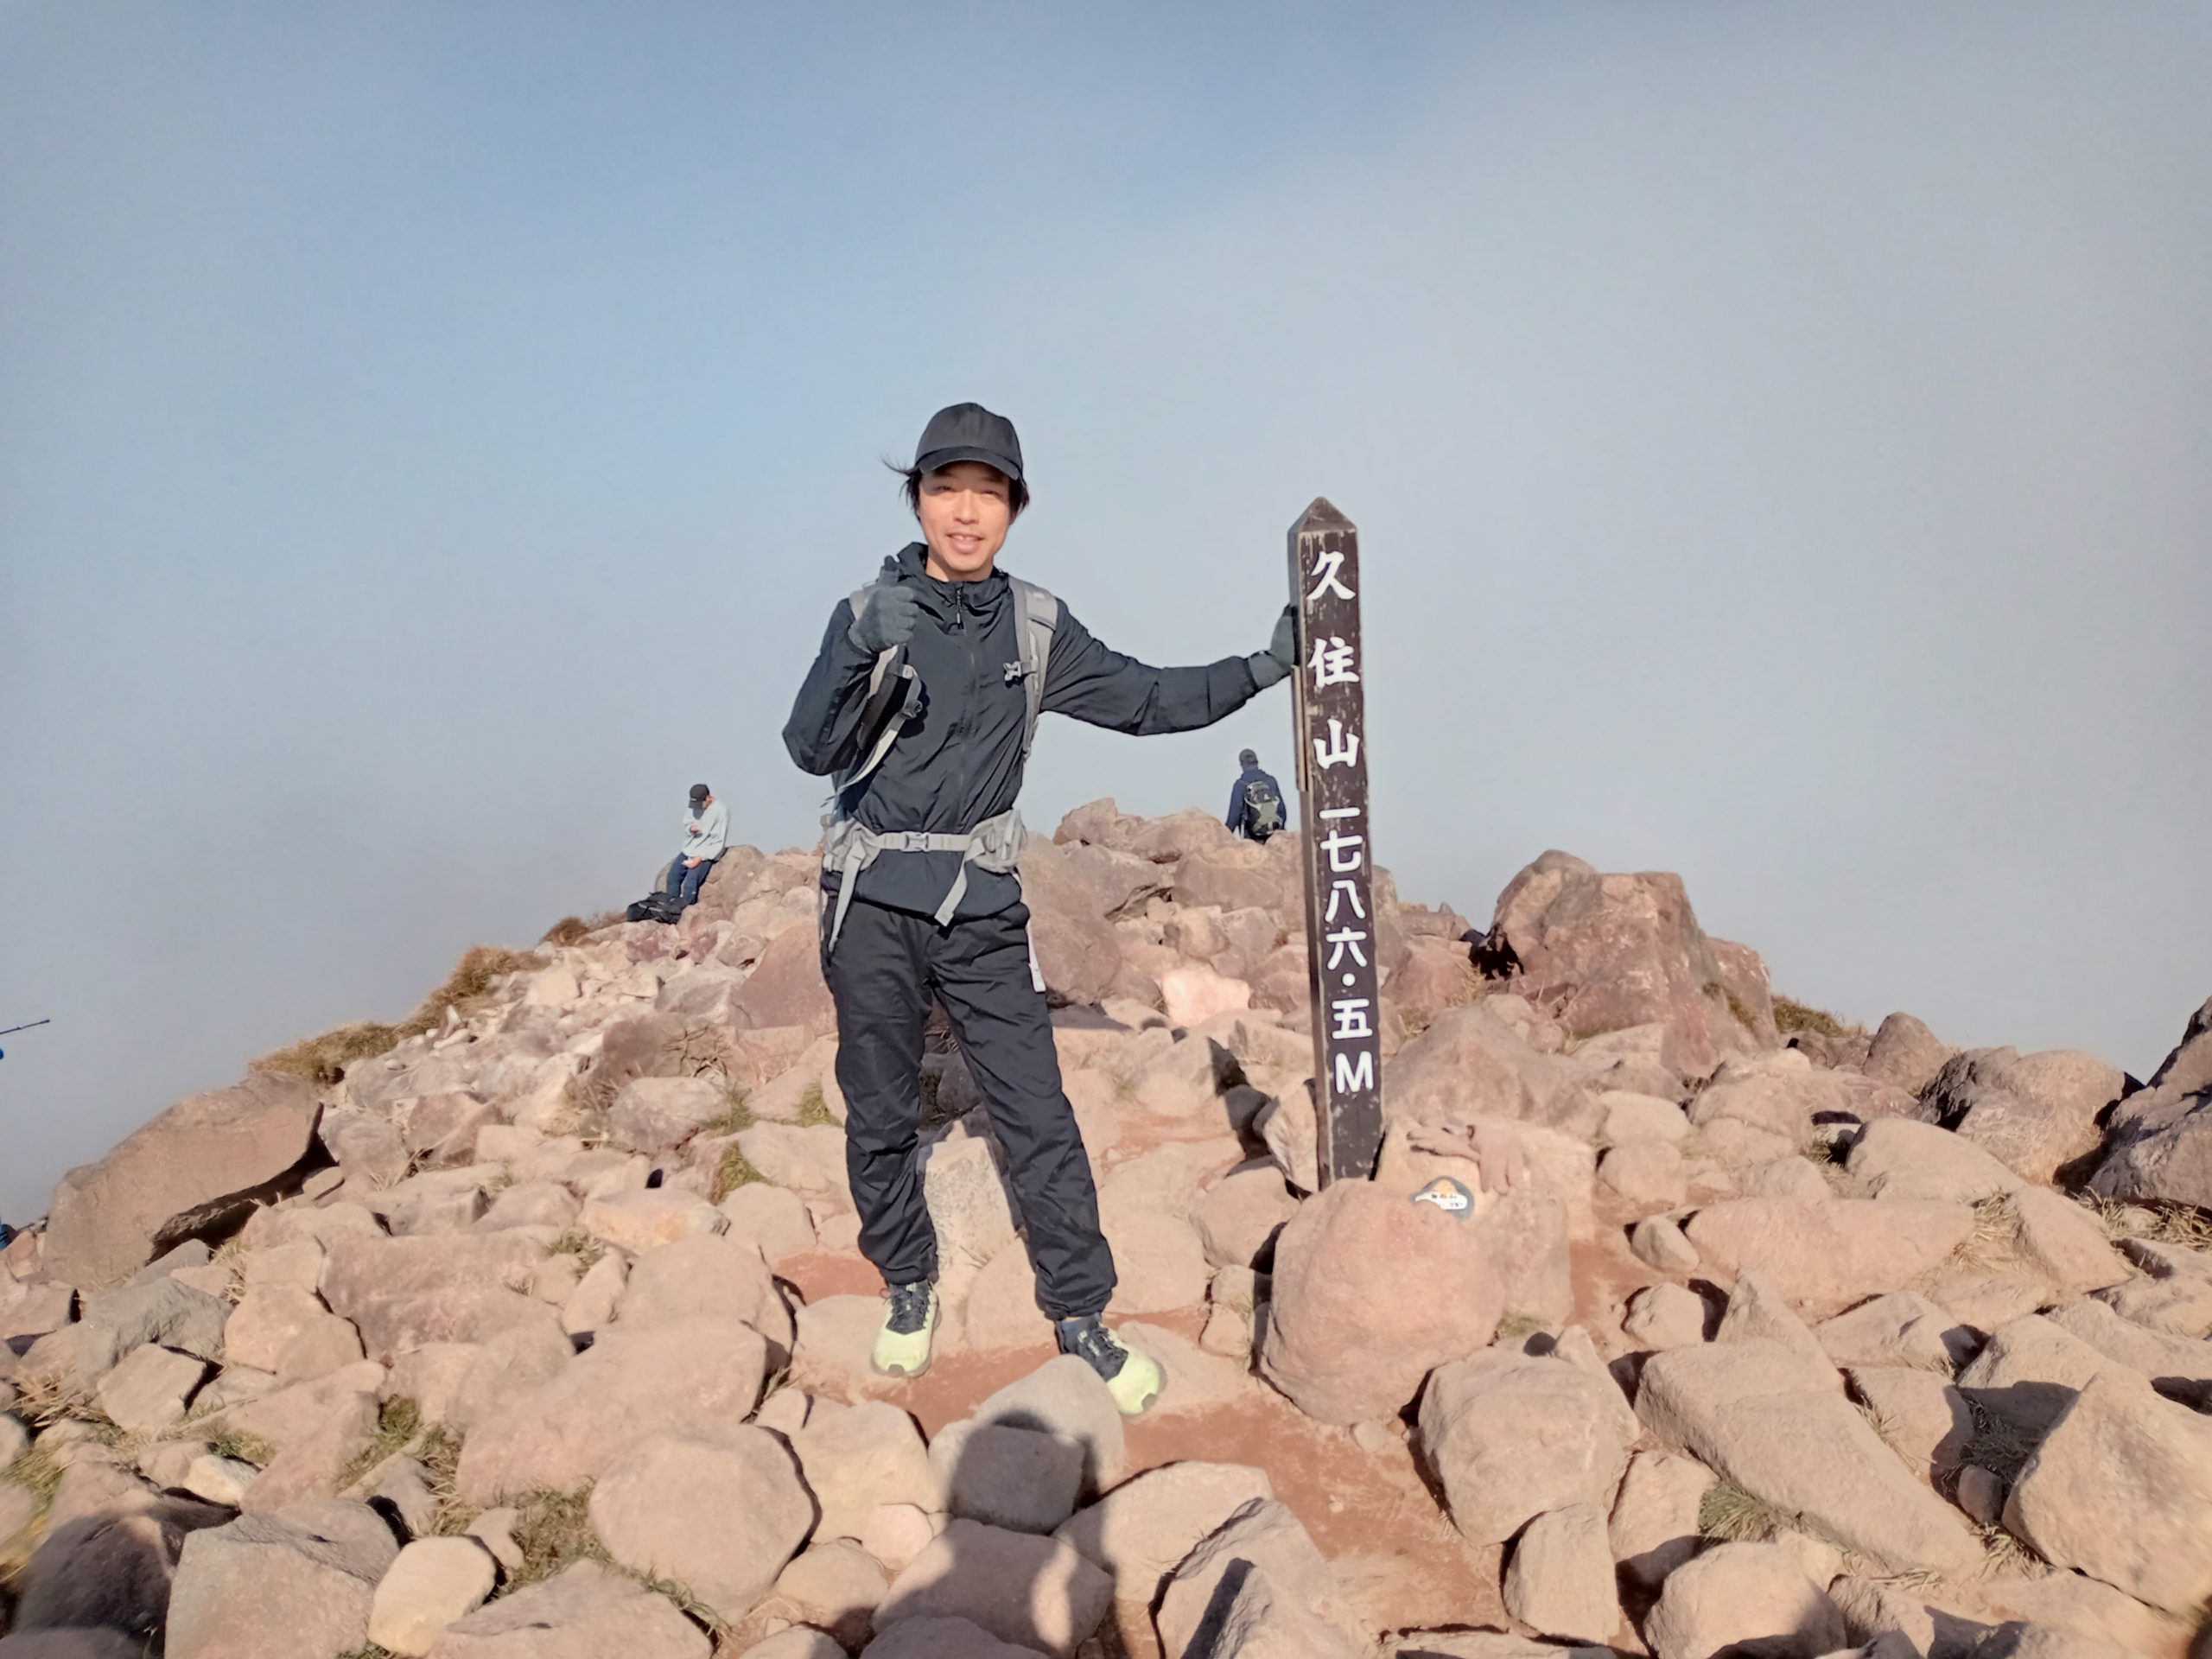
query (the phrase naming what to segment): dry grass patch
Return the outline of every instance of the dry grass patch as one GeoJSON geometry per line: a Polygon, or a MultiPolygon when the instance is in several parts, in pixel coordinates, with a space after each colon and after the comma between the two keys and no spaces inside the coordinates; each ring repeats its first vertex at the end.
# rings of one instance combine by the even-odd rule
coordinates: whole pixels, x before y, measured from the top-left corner
{"type": "Polygon", "coordinates": [[[0,1471],[0,1480],[10,1481],[31,1491],[42,1511],[50,1505],[60,1483],[62,1469],[48,1451],[35,1447],[19,1455],[0,1471]]]}
{"type": "Polygon", "coordinates": [[[432,1532],[438,1536],[461,1536],[482,1511],[462,1502],[458,1496],[457,1473],[463,1442],[441,1425],[433,1425],[423,1433],[415,1453],[424,1469],[429,1487],[438,1505],[432,1532]]]}
{"type": "Polygon", "coordinates": [[[1549,1331],[1551,1327],[1544,1321],[1525,1313],[1508,1310],[1502,1317],[1493,1338],[1493,1343],[1522,1344],[1535,1335],[1549,1331]]]}
{"type": "Polygon", "coordinates": [[[2212,1215],[2195,1206],[2174,1202],[2116,1200],[2084,1193],[2077,1198],[2095,1217],[2113,1241],[2131,1238],[2212,1251],[2212,1215]]]}
{"type": "Polygon", "coordinates": [[[605,928],[621,924],[627,918],[621,910],[601,911],[588,918],[581,918],[573,914],[563,917],[546,931],[540,941],[541,944],[562,947],[577,944],[605,928]]]}
{"type": "Polygon", "coordinates": [[[267,1466],[276,1456],[276,1448],[264,1440],[247,1433],[227,1427],[219,1428],[211,1437],[210,1454],[224,1459],[251,1464],[258,1468],[267,1466]]]}
{"type": "Polygon", "coordinates": [[[1723,1478],[1707,1492],[1699,1507],[1698,1527],[1701,1536],[1725,1541],[1766,1541],[1784,1531],[1800,1529],[1797,1517],[1766,1502],[1731,1480],[1723,1478]]]}
{"type": "Polygon", "coordinates": [[[797,1120],[798,1126],[804,1128],[834,1125],[837,1121],[827,1107],[823,1091],[819,1083],[809,1086],[802,1094],[798,1103],[797,1120]]]}
{"type": "Polygon", "coordinates": [[[465,1014],[479,1006],[503,976],[543,968],[546,959],[534,952],[518,952],[505,947],[480,945],[467,950],[442,984],[431,993],[408,1020],[396,1026],[371,1021],[355,1022],[297,1042],[251,1062],[254,1070],[302,1077],[323,1087],[340,1080],[347,1066],[387,1052],[402,1040],[431,1032],[442,1024],[448,1007],[465,1014]]]}
{"type": "Polygon", "coordinates": [[[580,1231],[571,1230],[561,1234],[549,1248],[549,1253],[570,1255],[576,1257],[582,1268],[587,1271],[604,1255],[604,1248],[599,1242],[580,1231]]]}
{"type": "Polygon", "coordinates": [[[1829,1012],[1798,1001],[1780,995],[1772,999],[1775,1024],[1783,1037],[1802,1033],[1838,1039],[1866,1034],[1863,1027],[1845,1022],[1829,1012]]]}
{"type": "Polygon", "coordinates": [[[718,1205],[738,1187],[762,1181],[766,1179],[750,1162],[739,1145],[733,1141],[723,1149],[710,1186],[709,1201],[718,1205]]]}
{"type": "Polygon", "coordinates": [[[748,1091],[740,1084],[729,1084],[725,1088],[725,1108],[722,1113],[702,1125],[698,1133],[706,1136],[734,1135],[753,1126],[755,1119],[748,1105],[748,1091]]]}
{"type": "Polygon", "coordinates": [[[338,1478],[340,1490],[353,1486],[387,1459],[405,1450],[423,1431],[423,1425],[417,1402],[407,1396],[395,1396],[380,1404],[377,1430],[369,1444],[353,1459],[338,1478]]]}
{"type": "Polygon", "coordinates": [[[540,1491],[527,1497],[519,1506],[512,1535],[523,1560],[505,1585],[503,1594],[550,1578],[578,1560],[588,1559],[612,1565],[589,1525],[588,1509],[590,1488],[588,1484],[569,1491],[540,1491]]]}
{"type": "Polygon", "coordinates": [[[1986,1268],[2007,1259],[2013,1252],[2018,1236],[2018,1224],[2007,1196],[1994,1193],[1979,1200],[1973,1205],[1974,1226],[1954,1250],[1950,1258],[1951,1264],[1967,1268],[1986,1268]]]}

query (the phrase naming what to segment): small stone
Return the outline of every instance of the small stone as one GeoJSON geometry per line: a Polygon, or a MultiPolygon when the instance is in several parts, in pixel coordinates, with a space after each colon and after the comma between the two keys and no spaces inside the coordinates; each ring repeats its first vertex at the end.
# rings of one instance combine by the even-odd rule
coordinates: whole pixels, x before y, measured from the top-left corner
{"type": "Polygon", "coordinates": [[[246,1491],[261,1471],[253,1464],[239,1459],[203,1453],[194,1459],[180,1484],[183,1490],[207,1501],[232,1508],[242,1507],[246,1491]]]}
{"type": "Polygon", "coordinates": [[[1639,1260],[1662,1272],[1686,1275],[1698,1270],[1702,1260],[1677,1223],[1667,1216],[1649,1216],[1637,1223],[1630,1236],[1630,1249],[1639,1260]]]}
{"type": "Polygon", "coordinates": [[[1611,1553],[1632,1583],[1655,1592],[1669,1573],[1694,1556],[1706,1542],[1700,1527],[1703,1502],[1719,1478],[1696,1460],[1656,1449],[1637,1452],[1630,1459],[1612,1509],[1608,1531],[1611,1553]]]}
{"type": "Polygon", "coordinates": [[[879,1503],[862,1522],[859,1541],[862,1548],[893,1575],[901,1572],[932,1542],[942,1527],[942,1519],[912,1503],[879,1503]]]}
{"type": "Polygon", "coordinates": [[[411,1659],[427,1653],[445,1629],[488,1599],[496,1582],[497,1570],[493,1557],[479,1541],[470,1538],[424,1538],[404,1547],[376,1589],[366,1630],[371,1640],[392,1653],[411,1659]]]}
{"type": "Polygon", "coordinates": [[[2005,1484],[1999,1476],[1979,1465],[1967,1465],[1960,1470],[1956,1484],[1957,1499],[1961,1508],[1979,1524],[1994,1526],[2001,1522],[2005,1496],[2005,1484]]]}
{"type": "Polygon", "coordinates": [[[1643,1139],[1613,1147],[1604,1154],[1598,1166],[1598,1180],[1639,1212],[1667,1210],[1681,1204],[1688,1192],[1688,1173],[1682,1156],[1671,1141],[1643,1139]]]}
{"type": "Polygon", "coordinates": [[[110,1419],[127,1433],[150,1433],[168,1427],[183,1418],[188,1402],[210,1369],[203,1360],[149,1343],[135,1350],[99,1383],[98,1398],[110,1419]]]}
{"type": "Polygon", "coordinates": [[[1592,1504],[1579,1504],[1537,1516],[1521,1534],[1506,1571],[1503,1595],[1509,1612],[1541,1635],[1600,1645],[1609,1641],[1622,1620],[1605,1516],[1592,1504]]]}
{"type": "Polygon", "coordinates": [[[1704,1343],[1709,1311],[1702,1298],[1682,1286],[1663,1283],[1648,1287],[1630,1299],[1629,1313],[1623,1325],[1624,1333],[1640,1348],[1658,1351],[1704,1343]]]}
{"type": "Polygon", "coordinates": [[[1671,1573],[1645,1623],[1644,1637],[1656,1659],[1706,1659],[1724,1650],[1756,1652],[1766,1659],[1817,1659],[1845,1647],[1847,1639],[1843,1618],[1826,1592],[1808,1580],[1786,1551],[1772,1544],[1741,1542],[1719,1545],[1671,1573]]]}

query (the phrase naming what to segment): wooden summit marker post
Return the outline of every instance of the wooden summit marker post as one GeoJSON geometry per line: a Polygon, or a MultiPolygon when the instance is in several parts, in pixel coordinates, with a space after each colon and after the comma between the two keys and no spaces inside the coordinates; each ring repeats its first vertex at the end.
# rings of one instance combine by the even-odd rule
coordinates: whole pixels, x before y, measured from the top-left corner
{"type": "Polygon", "coordinates": [[[1288,532],[1289,574],[1300,639],[1294,715],[1302,830],[1301,856],[1316,1071],[1315,1093],[1319,1183],[1372,1177],[1382,1134],[1378,1020],[1379,996],[1374,935],[1357,527],[1325,499],[1317,498],[1288,532]]]}

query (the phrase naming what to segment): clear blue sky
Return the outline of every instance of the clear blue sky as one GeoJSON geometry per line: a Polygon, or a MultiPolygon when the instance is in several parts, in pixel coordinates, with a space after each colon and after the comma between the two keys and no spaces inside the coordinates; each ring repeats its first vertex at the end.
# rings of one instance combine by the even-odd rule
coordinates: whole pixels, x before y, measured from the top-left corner
{"type": "MultiPolygon", "coordinates": [[[[403,1014],[464,947],[632,898],[671,848],[683,786],[704,778],[732,801],[741,839],[808,842],[820,787],[790,767],[776,734],[828,608],[906,535],[880,455],[905,451],[931,408],[976,397],[1020,423],[1039,495],[1007,554],[1112,643],[1159,662],[1257,649],[1281,600],[1283,530],[1313,494],[1330,494],[1365,533],[1379,844],[1408,893],[1482,916],[1518,865],[1554,844],[1610,868],[1680,869],[1708,928],[1763,949],[1783,988],[1864,1020],[1909,1007],[1956,1041],[2082,1046],[2147,1071],[2212,986],[2212,13],[2201,4],[1038,6],[0,2],[0,1025],[51,1014],[0,1061],[0,1214],[35,1214],[56,1173],[268,1047],[350,1018],[403,1014]]],[[[1214,733],[1140,744],[1053,722],[1025,802],[1035,823],[1100,793],[1146,811],[1221,802],[1239,745],[1279,758],[1288,722],[1281,694],[1214,733]]]]}

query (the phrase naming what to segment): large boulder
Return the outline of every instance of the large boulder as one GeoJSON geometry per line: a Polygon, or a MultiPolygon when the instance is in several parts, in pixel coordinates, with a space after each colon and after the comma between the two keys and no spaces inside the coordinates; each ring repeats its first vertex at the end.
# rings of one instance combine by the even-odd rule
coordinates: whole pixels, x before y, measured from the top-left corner
{"type": "Polygon", "coordinates": [[[2190,1018],[2181,1041],[2142,1090],[2122,1101],[2112,1112],[2105,1155],[2090,1183],[2093,1191],[2107,1198],[2177,1203],[2212,1209],[2212,999],[2209,999],[2190,1018]]]}
{"type": "Polygon", "coordinates": [[[818,1539],[864,1538],[870,1518],[880,1504],[903,1504],[931,1510],[940,1508],[942,1497],[923,1438],[906,1412],[885,1402],[864,1402],[810,1423],[790,1438],[805,1482],[820,1508],[815,1535],[818,1539]]]}
{"type": "Polygon", "coordinates": [[[1062,1659],[1069,1659],[1096,1628],[1113,1600],[1113,1580],[1069,1546],[1055,1539],[990,1527],[957,1518],[893,1580],[874,1619],[877,1631],[890,1631],[904,1620],[927,1618],[963,1618],[999,1639],[1062,1659]]]}
{"type": "Polygon", "coordinates": [[[1103,1382],[1080,1357],[1061,1354],[988,1396],[971,1414],[978,1424],[998,1423],[1066,1438],[1084,1447],[1084,1491],[1090,1493],[1111,1485],[1122,1471],[1127,1454],[1122,1421],[1103,1382]]]}
{"type": "Polygon", "coordinates": [[[550,1579],[491,1601],[448,1627],[429,1650],[430,1659],[708,1659],[713,1644],[668,1599],[648,1589],[631,1577],[587,1559],[550,1579]]]}
{"type": "Polygon", "coordinates": [[[1272,1484],[1264,1470],[1244,1465],[1201,1462],[1183,1462],[1149,1471],[1128,1481],[1068,1519],[1053,1535],[1115,1577],[1117,1599],[1150,1608],[1164,1580],[1204,1538],[1215,1531],[1246,1504],[1274,1497],[1272,1484]]]}
{"type": "Polygon", "coordinates": [[[588,1509],[593,1529],[616,1562],[648,1577],[679,1581],[723,1619],[734,1624],[751,1611],[815,1526],[817,1510],[783,1438],[762,1428],[732,1424],[707,1430],[668,1430],[641,1440],[611,1464],[592,1489],[588,1509]]]}
{"type": "Polygon", "coordinates": [[[1541,1124],[1587,1137],[1601,1122],[1604,1110],[1567,1060],[1536,1050],[1489,1000],[1446,1010],[1385,1065],[1386,1107],[1394,1117],[1415,1118],[1443,1113],[1457,1116],[1497,1116],[1541,1124]]]}
{"type": "Polygon", "coordinates": [[[1955,1051],[1937,1039],[1924,1021],[1900,1010],[1888,1015],[1876,1030],[1862,1067],[1867,1075],[1916,1096],[1936,1077],[1955,1051]]]}
{"type": "Polygon", "coordinates": [[[1668,1350],[1646,1363],[1638,1389],[1636,1414],[1661,1443],[1685,1451],[1783,1513],[1802,1516],[1827,1537],[1888,1564],[1893,1571],[1962,1572],[1982,1559],[1980,1548],[1958,1514],[1913,1477],[1836,1387],[1827,1362],[1770,1339],[1752,1339],[1668,1350]]]}
{"type": "Polygon", "coordinates": [[[1293,1511],[1274,1500],[1255,1500],[1241,1508],[1192,1550],[1164,1585],[1154,1620],[1164,1653],[1184,1655],[1233,1652],[1218,1645],[1223,1608],[1239,1580],[1255,1571],[1267,1573],[1312,1621],[1365,1647],[1363,1633],[1345,1602],[1330,1566],[1293,1511]]]}
{"type": "Polygon", "coordinates": [[[1255,1566],[1231,1580],[1224,1577],[1192,1647],[1185,1650],[1223,1656],[1223,1659],[1363,1659],[1370,1650],[1364,1643],[1354,1641],[1309,1610],[1297,1587],[1267,1569],[1255,1566]]]}
{"type": "Polygon", "coordinates": [[[332,1491],[344,1471],[372,1440],[378,1423],[378,1391],[385,1376],[382,1366],[362,1361],[315,1379],[272,1389],[243,1400],[209,1421],[209,1428],[226,1427],[268,1444],[276,1453],[253,1481],[242,1502],[248,1511],[266,1512],[332,1491]]]}
{"type": "Polygon", "coordinates": [[[1975,1212],[1967,1204],[1842,1198],[1817,1204],[1766,1198],[1742,1198],[1721,1202],[1700,1211],[1684,1230],[1706,1265],[1731,1274],[1754,1267],[1775,1290],[1814,1318],[1829,1318],[1869,1296],[1903,1288],[1943,1262],[1974,1231],[1975,1212]]]}
{"type": "Polygon", "coordinates": [[[2088,1381],[2022,1471],[2007,1502],[2005,1523],[2046,1560],[2102,1580],[2154,1606],[2194,1618],[2212,1593],[2212,1423],[2161,1398],[2135,1380],[2105,1375],[2088,1381]]]}
{"type": "Polygon", "coordinates": [[[513,1401],[505,1411],[479,1423],[465,1444],[456,1478],[464,1501],[487,1505],[539,1490],[566,1491],[596,1478],[628,1448],[664,1430],[716,1428],[742,1422],[758,1401],[766,1369],[766,1343],[752,1327],[725,1318],[693,1318],[631,1331],[615,1325],[599,1334],[593,1346],[555,1375],[513,1401]]]}
{"type": "Polygon", "coordinates": [[[166,1652],[175,1659],[259,1659],[272,1652],[271,1632],[284,1632],[283,1653],[320,1659],[356,1650],[364,1639],[376,1586],[397,1555],[398,1545],[383,1519],[363,1501],[325,1498],[308,1500],[272,1514],[246,1516],[226,1526],[195,1532],[185,1542],[168,1606],[166,1652]]]}
{"type": "Polygon", "coordinates": [[[1815,1067],[1804,1054],[1792,1049],[1726,1060],[1688,1109],[1688,1121],[1701,1131],[1702,1149],[1717,1160],[1734,1167],[1751,1167],[1796,1154],[1813,1138],[1815,1124],[1853,1121],[1865,1116],[1863,1101],[1852,1089],[1847,1075],[1815,1067]]]}
{"type": "Polygon", "coordinates": [[[1669,1578],[1644,1625],[1645,1638],[1656,1659],[1710,1659],[1719,1653],[1768,1659],[1817,1659],[1847,1646],[1846,1624],[1837,1606],[1784,1547],[1770,1543],[1737,1542],[1720,1545],[1681,1567],[1669,1578]]]}
{"type": "Polygon", "coordinates": [[[1422,1456],[1441,1487],[1453,1522],[1464,1536],[1476,1544],[1503,1543],[1537,1515],[1582,1503],[1609,1507],[1640,1427],[1611,1379],[1561,1359],[1495,1348],[1438,1368],[1423,1393],[1419,1416],[1419,1443],[1422,1456]]]}
{"type": "Polygon", "coordinates": [[[1011,1530],[1051,1533],[1073,1513],[1083,1479],[1084,1449],[1077,1441],[1058,1435],[1000,1423],[980,1425],[962,1421],[945,1426],[929,1445],[930,1461],[949,1514],[1011,1530]]]}
{"type": "Polygon", "coordinates": [[[1516,1619],[1541,1634],[1594,1643],[1609,1642],[1623,1618],[1604,1512],[1595,1505],[1584,1503],[1549,1512],[1529,1522],[1515,1546],[1503,1585],[1505,1605],[1516,1619]]]}
{"type": "Polygon", "coordinates": [[[1588,1036],[1651,1023],[1663,1024],[1670,1033],[1669,1060],[1687,1075],[1707,1074],[1726,1052],[1751,1047],[1757,1039],[1726,1005],[1721,963],[1696,920],[1681,880],[1672,874],[1603,874],[1578,857],[1548,850],[1518,874],[1501,894],[1478,960],[1529,1000],[1549,1009],[1573,1036],[1588,1036]]]}
{"type": "Polygon", "coordinates": [[[2118,1069],[2078,1051],[2056,1050],[2021,1056],[2010,1048],[1968,1052],[1948,1059],[1926,1089],[1927,1099],[1945,1124],[2025,1179],[2047,1184],[2100,1145],[2099,1115],[2122,1093],[2126,1079],[2118,1069]]]}
{"type": "Polygon", "coordinates": [[[1025,846],[1019,866],[1023,897],[1034,916],[1039,908],[1107,923],[1142,910],[1147,901],[1166,891],[1168,877],[1158,864],[1125,851],[1101,845],[1046,842],[1033,836],[1025,846]]]}
{"type": "MultiPolygon", "coordinates": [[[[48,1516],[48,1530],[35,1552],[14,1571],[14,1627],[18,1632],[99,1626],[130,1634],[139,1642],[157,1641],[173,1592],[174,1572],[183,1544],[192,1531],[229,1521],[228,1510],[179,1498],[155,1498],[141,1491],[128,1491],[87,1512],[71,1515],[73,1477],[67,1474],[48,1516]]],[[[4,1535],[14,1528],[0,1519],[0,1560],[13,1554],[4,1535]]]]}
{"type": "Polygon", "coordinates": [[[769,943],[748,978],[731,1000],[732,1012],[739,1026],[757,1028],[798,1026],[817,1036],[836,1030],[836,1009],[821,970],[819,939],[814,928],[792,925],[769,943]]]}
{"type": "Polygon", "coordinates": [[[1718,1477],[1697,1461],[1655,1448],[1636,1452],[1629,1462],[1610,1516],[1608,1535],[1611,1553],[1629,1581],[1646,1591],[1655,1591],[1671,1573],[1697,1554],[1706,1543],[1701,1529],[1701,1513],[1706,1498],[1718,1483],[1718,1477]]]}
{"type": "Polygon", "coordinates": [[[632,1331],[704,1316],[738,1320],[757,1331],[769,1343],[771,1369],[779,1369],[788,1358],[794,1339],[794,1319],[759,1250],[753,1245],[724,1236],[701,1235],[660,1245],[639,1255],[629,1274],[617,1315],[620,1328],[632,1331]]]}
{"type": "Polygon", "coordinates": [[[235,1085],[188,1097],[132,1134],[97,1162],[73,1168],[61,1178],[53,1195],[41,1267],[47,1278],[88,1289],[120,1281],[184,1237],[223,1227],[273,1192],[311,1149],[318,1110],[316,1091],[307,1080],[256,1071],[235,1085]]]}
{"type": "Polygon", "coordinates": [[[1476,1352],[1488,1344],[1504,1310],[1503,1290],[1486,1237],[1468,1211],[1454,1212],[1379,1183],[1345,1180],[1301,1205],[1277,1239],[1272,1308],[1260,1364],[1264,1376],[1312,1417],[1345,1426],[1396,1414],[1411,1401],[1425,1376],[1442,1363],[1476,1352]]]}
{"type": "Polygon", "coordinates": [[[704,1077],[639,1077],[623,1085],[615,1096],[608,1114],[608,1129],[615,1143],[652,1154],[668,1153],[728,1110],[728,1092],[718,1081],[704,1077]]]}

